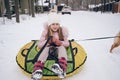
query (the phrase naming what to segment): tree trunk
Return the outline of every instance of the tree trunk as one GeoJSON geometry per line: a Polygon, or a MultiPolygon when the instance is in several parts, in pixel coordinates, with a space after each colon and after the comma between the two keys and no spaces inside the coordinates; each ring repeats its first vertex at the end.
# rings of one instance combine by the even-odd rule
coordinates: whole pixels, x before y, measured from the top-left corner
{"type": "Polygon", "coordinates": [[[29,11],[29,15],[33,14],[32,13],[31,10],[31,0],[28,0],[29,11]]]}
{"type": "Polygon", "coordinates": [[[21,12],[22,13],[26,14],[27,12],[28,14],[29,8],[28,0],[20,0],[21,12]]]}
{"type": "Polygon", "coordinates": [[[10,7],[9,0],[5,0],[6,13],[6,15],[8,19],[12,19],[11,14],[10,7]]]}
{"type": "Polygon", "coordinates": [[[41,0],[41,5],[42,3],[41,8],[41,12],[43,13],[44,12],[43,7],[43,0],[41,0]]]}
{"type": "Polygon", "coordinates": [[[17,0],[15,0],[15,8],[16,18],[16,22],[19,23],[20,22],[19,17],[19,6],[18,8],[19,4],[19,1],[17,0]]]}
{"type": "Polygon", "coordinates": [[[34,0],[31,0],[31,7],[32,17],[35,17],[35,9],[34,4],[34,0]]]}

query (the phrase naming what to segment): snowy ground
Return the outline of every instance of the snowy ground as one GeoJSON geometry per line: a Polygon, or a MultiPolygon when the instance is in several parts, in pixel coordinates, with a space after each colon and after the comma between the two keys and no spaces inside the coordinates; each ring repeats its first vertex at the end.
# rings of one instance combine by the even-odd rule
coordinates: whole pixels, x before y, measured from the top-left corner
{"type": "MultiPolygon", "coordinates": [[[[5,19],[5,24],[3,24],[3,18],[0,18],[0,49],[1,53],[0,58],[0,74],[1,80],[30,80],[28,79],[30,78],[23,74],[16,63],[15,58],[19,50],[23,45],[32,40],[39,39],[40,36],[43,29],[43,21],[44,23],[47,19],[47,14],[37,14],[35,18],[27,17],[23,15],[21,17],[21,23],[15,23],[15,22],[14,18],[12,21],[5,19]]],[[[109,53],[109,50],[113,42],[113,39],[104,39],[104,40],[84,41],[79,41],[78,43],[82,45],[86,51],[88,56],[87,60],[84,65],[84,68],[77,74],[69,78],[65,79],[66,80],[120,80],[120,47],[114,49],[114,53],[112,54],[109,53]]],[[[62,25],[68,27],[70,33],[69,38],[70,39],[80,40],[85,39],[91,38],[102,37],[115,36],[120,29],[120,14],[116,14],[108,13],[101,14],[100,12],[93,12],[75,11],[77,12],[72,12],[72,15],[62,15],[61,17],[62,25]]]]}

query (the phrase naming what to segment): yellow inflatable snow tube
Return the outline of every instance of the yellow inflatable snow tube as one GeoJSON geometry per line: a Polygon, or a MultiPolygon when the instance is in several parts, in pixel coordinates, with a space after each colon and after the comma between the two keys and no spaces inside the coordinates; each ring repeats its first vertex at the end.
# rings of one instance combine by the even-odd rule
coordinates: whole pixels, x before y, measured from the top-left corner
{"type": "MultiPolygon", "coordinates": [[[[38,56],[40,50],[37,46],[38,42],[38,40],[33,40],[23,46],[19,51],[16,57],[16,61],[19,66],[26,75],[31,76],[32,71],[34,64],[35,63],[37,59],[36,60],[36,56],[38,56]]],[[[68,61],[67,61],[68,63],[66,75],[66,78],[75,74],[80,71],[87,58],[87,55],[83,47],[77,43],[73,41],[70,41],[70,46],[66,48],[68,57],[68,61]]],[[[42,80],[59,80],[59,77],[51,71],[51,67],[53,63],[54,65],[55,61],[55,60],[49,57],[48,58],[48,59],[45,64],[43,72],[43,76],[42,80]]]]}

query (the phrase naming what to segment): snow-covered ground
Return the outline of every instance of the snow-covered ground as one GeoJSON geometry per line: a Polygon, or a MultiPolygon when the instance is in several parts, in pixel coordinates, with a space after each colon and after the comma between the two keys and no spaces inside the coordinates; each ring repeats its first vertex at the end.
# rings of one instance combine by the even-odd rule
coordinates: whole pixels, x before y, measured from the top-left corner
{"type": "MultiPolygon", "coordinates": [[[[15,59],[18,52],[21,47],[28,42],[32,40],[39,39],[40,36],[43,29],[43,24],[47,19],[47,15],[46,13],[44,14],[37,14],[35,18],[28,17],[24,15],[21,16],[21,23],[15,23],[15,19],[12,20],[12,21],[5,19],[5,24],[3,24],[3,18],[0,18],[0,76],[1,80],[29,80],[30,78],[23,74],[17,64],[15,59]]],[[[88,41],[79,41],[78,43],[82,45],[86,51],[87,53],[88,58],[87,59],[82,70],[77,74],[66,79],[64,80],[120,80],[120,47],[117,48],[113,50],[114,52],[115,53],[111,54],[110,55],[109,50],[113,42],[113,41],[112,37],[111,39],[107,39],[88,41]]],[[[116,14],[108,13],[101,14],[100,12],[90,12],[80,11],[76,11],[71,13],[73,14],[71,15],[61,15],[61,21],[62,25],[66,26],[69,30],[70,34],[69,35],[69,39],[81,40],[91,38],[106,37],[115,36],[120,30],[120,14],[116,14]]]]}

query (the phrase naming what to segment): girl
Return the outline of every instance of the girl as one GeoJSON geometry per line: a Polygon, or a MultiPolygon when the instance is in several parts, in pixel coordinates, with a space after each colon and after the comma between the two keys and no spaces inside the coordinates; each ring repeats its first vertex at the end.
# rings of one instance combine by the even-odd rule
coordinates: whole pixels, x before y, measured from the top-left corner
{"type": "Polygon", "coordinates": [[[49,42],[48,42],[46,46],[39,57],[37,62],[35,63],[32,75],[33,80],[34,79],[38,79],[42,78],[42,71],[44,68],[44,64],[47,59],[47,58],[49,54],[49,50],[51,46],[55,46],[58,50],[58,63],[53,64],[52,68],[51,66],[53,72],[55,72],[60,78],[64,78],[66,74],[67,63],[67,59],[66,48],[64,48],[69,46],[68,38],[67,40],[68,34],[68,32],[66,28],[65,27],[61,27],[60,24],[60,19],[58,14],[54,13],[50,13],[49,15],[48,13],[48,21],[45,25],[44,31],[43,31],[39,41],[38,46],[39,48],[43,47],[47,40],[49,36],[53,36],[52,37],[49,42]]]}

